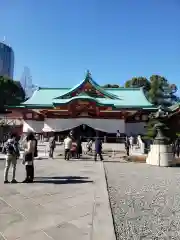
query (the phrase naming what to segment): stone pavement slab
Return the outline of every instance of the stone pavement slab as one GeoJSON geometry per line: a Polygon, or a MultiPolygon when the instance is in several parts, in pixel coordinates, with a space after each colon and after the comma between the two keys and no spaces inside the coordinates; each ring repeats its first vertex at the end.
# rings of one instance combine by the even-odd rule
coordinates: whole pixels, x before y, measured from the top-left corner
{"type": "MultiPolygon", "coordinates": [[[[57,240],[61,239],[88,240],[115,240],[114,230],[112,220],[111,211],[110,211],[103,166],[103,162],[85,161],[70,161],[45,159],[35,161],[35,182],[31,184],[25,184],[21,183],[15,184],[3,184],[3,179],[4,161],[0,161],[0,239],[13,240],[26,240],[30,239],[35,240],[44,240],[51,239],[57,240]]],[[[17,168],[17,180],[20,181],[24,180],[25,174],[24,166],[19,162],[17,168]]]]}

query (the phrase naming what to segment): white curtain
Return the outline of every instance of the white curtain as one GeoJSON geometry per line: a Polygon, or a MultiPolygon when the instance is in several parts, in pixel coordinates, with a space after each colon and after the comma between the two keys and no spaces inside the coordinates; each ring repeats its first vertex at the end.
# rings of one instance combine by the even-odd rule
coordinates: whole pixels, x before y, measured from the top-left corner
{"type": "Polygon", "coordinates": [[[49,119],[45,119],[44,124],[43,132],[44,130],[44,132],[48,132],[55,131],[53,132],[59,131],[59,132],[67,130],[69,130],[78,126],[81,125],[80,123],[75,120],[77,119],[53,119],[47,118],[49,119]]]}
{"type": "Polygon", "coordinates": [[[120,120],[100,119],[83,118],[69,119],[51,119],[49,118],[44,120],[44,126],[42,130],[45,132],[56,131],[63,131],[72,129],[81,125],[84,124],[97,130],[103,131],[109,133],[116,133],[118,129],[121,133],[124,133],[125,131],[125,125],[124,120],[120,120]]]}
{"type": "Polygon", "coordinates": [[[31,132],[41,133],[44,126],[44,121],[43,121],[28,120],[24,121],[23,122],[23,132],[26,132],[24,133],[28,132],[33,131],[31,132]]]}

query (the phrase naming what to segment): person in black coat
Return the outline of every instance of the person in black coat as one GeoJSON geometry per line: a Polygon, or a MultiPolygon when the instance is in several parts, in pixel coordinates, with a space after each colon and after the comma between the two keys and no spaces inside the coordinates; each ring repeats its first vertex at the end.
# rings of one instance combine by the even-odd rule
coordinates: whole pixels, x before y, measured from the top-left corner
{"type": "Polygon", "coordinates": [[[102,142],[100,138],[98,137],[96,137],[95,144],[95,156],[94,158],[95,162],[97,159],[97,155],[99,155],[101,162],[103,160],[102,153],[102,142]]]}
{"type": "Polygon", "coordinates": [[[175,142],[175,147],[174,145],[175,149],[175,153],[177,156],[178,158],[180,154],[180,138],[178,137],[175,142]]]}
{"type": "Polygon", "coordinates": [[[76,142],[77,146],[76,150],[77,156],[78,160],[79,159],[82,153],[82,137],[80,136],[76,142]]]}
{"type": "Polygon", "coordinates": [[[129,155],[130,142],[128,136],[126,136],[125,141],[125,147],[127,155],[128,157],[129,155]]]}

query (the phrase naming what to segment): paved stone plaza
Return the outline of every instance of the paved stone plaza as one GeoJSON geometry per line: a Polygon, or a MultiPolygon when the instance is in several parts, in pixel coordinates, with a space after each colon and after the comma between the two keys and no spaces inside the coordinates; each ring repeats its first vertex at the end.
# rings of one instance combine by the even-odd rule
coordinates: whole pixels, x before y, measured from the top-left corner
{"type": "MultiPolygon", "coordinates": [[[[52,160],[47,157],[40,160],[35,160],[36,176],[35,183],[31,184],[3,184],[3,179],[4,161],[0,159],[0,239],[13,240],[22,240],[26,239],[39,240],[57,239],[90,240],[115,240],[114,228],[109,204],[108,195],[104,171],[105,170],[115,227],[117,239],[132,240],[157,240],[180,239],[180,168],[162,168],[139,163],[126,162],[122,157],[123,154],[115,153],[114,157],[105,153],[105,162],[94,162],[92,156],[83,155],[84,160],[78,160],[64,161],[62,155],[59,156],[59,151],[55,151],[56,158],[52,160]]],[[[25,174],[24,167],[19,160],[17,168],[17,180],[22,181],[25,174]]],[[[44,155],[43,150],[39,149],[39,153],[44,155]]]]}
{"type": "MultiPolygon", "coordinates": [[[[71,239],[76,240],[115,240],[114,231],[111,213],[109,205],[103,166],[103,162],[85,161],[77,161],[75,160],[67,162],[61,159],[46,159],[35,161],[36,175],[35,183],[31,184],[3,184],[3,175],[4,161],[0,160],[0,239],[13,240],[17,239],[20,240],[45,240],[52,239],[57,240],[61,239],[67,240],[71,239]]],[[[25,175],[24,166],[19,163],[17,167],[17,180],[22,181],[25,175]]]]}
{"type": "Polygon", "coordinates": [[[152,166],[140,163],[104,163],[108,181],[109,191],[117,236],[117,240],[146,240],[159,240],[180,239],[180,168],[164,168],[152,166]]]}

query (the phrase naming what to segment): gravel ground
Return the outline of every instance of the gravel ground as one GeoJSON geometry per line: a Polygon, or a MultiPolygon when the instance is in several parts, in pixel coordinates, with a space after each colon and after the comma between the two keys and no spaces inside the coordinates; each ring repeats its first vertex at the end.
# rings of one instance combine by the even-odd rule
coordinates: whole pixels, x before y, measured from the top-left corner
{"type": "Polygon", "coordinates": [[[109,194],[117,238],[119,240],[123,239],[130,240],[159,240],[180,239],[180,168],[163,168],[136,163],[104,163],[108,185],[109,194]]]}

